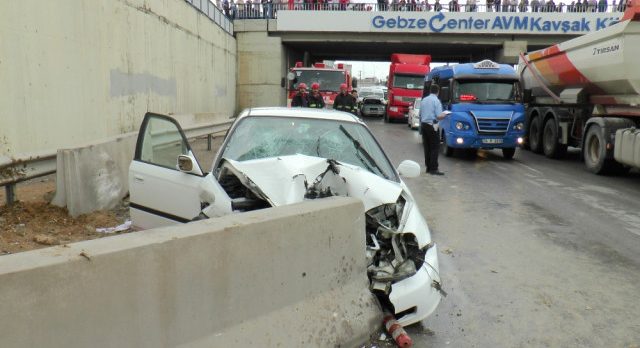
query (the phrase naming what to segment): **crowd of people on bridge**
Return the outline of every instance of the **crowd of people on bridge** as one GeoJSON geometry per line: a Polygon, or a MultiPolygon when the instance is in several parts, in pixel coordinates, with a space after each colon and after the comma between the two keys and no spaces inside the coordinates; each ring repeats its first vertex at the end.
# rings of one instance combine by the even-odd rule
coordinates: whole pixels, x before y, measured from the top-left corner
{"type": "Polygon", "coordinates": [[[362,0],[217,0],[216,4],[229,19],[266,18],[276,18],[278,10],[311,10],[344,11],[350,10],[361,11],[416,11],[483,12],[623,12],[629,0],[613,0],[611,4],[606,0],[575,0],[570,3],[559,2],[557,3],[553,0],[486,0],[485,4],[480,4],[478,0],[467,0],[464,4],[456,0],[449,0],[446,4],[438,0],[370,0],[370,2],[362,2],[362,0]]]}

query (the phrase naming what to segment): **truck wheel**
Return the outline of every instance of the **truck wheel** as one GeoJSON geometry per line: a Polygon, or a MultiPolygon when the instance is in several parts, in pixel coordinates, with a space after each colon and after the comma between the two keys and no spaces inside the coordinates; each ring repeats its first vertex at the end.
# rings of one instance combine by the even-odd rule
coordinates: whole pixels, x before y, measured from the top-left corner
{"type": "Polygon", "coordinates": [[[567,151],[567,146],[559,143],[558,134],[558,128],[556,122],[554,118],[549,118],[545,124],[543,133],[542,138],[542,146],[544,154],[549,158],[560,158],[565,156],[567,151]]]}
{"type": "Polygon", "coordinates": [[[532,152],[537,153],[542,153],[541,138],[541,124],[540,117],[538,116],[532,119],[529,128],[528,138],[529,142],[529,146],[532,152]]]}
{"type": "Polygon", "coordinates": [[[606,159],[606,140],[601,127],[597,125],[592,125],[586,133],[583,151],[584,162],[588,170],[598,175],[621,172],[620,170],[623,166],[611,159],[606,159]]]}
{"type": "Polygon", "coordinates": [[[510,160],[513,158],[516,150],[515,148],[503,148],[502,150],[503,156],[505,159],[510,160]]]}
{"type": "Polygon", "coordinates": [[[384,122],[385,123],[389,123],[388,113],[387,115],[386,111],[383,118],[384,122]]]}
{"type": "Polygon", "coordinates": [[[447,157],[451,157],[453,154],[454,149],[448,146],[446,136],[443,131],[441,139],[442,138],[441,150],[443,154],[447,157]]]}

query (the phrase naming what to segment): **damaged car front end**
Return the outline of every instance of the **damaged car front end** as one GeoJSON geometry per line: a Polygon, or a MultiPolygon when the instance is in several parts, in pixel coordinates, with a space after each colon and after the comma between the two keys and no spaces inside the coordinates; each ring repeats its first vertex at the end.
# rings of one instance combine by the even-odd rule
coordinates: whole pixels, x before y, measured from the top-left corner
{"type": "MultiPolygon", "coordinates": [[[[438,271],[437,248],[431,237],[428,227],[407,187],[398,175],[416,176],[421,172],[416,162],[404,161],[396,171],[364,123],[351,115],[340,112],[275,108],[249,109],[241,113],[229,132],[214,161],[210,175],[204,175],[202,183],[198,186],[200,209],[192,213],[196,219],[285,205],[332,196],[343,196],[359,198],[365,206],[367,274],[370,281],[370,288],[385,309],[395,314],[401,325],[408,325],[423,320],[435,310],[442,296],[438,271]]],[[[190,155],[188,143],[184,152],[190,155]]]]}

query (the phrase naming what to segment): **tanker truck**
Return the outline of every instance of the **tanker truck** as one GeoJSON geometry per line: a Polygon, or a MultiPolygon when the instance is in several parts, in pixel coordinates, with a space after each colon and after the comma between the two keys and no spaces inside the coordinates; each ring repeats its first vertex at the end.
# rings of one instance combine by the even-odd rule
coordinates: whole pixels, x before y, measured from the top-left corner
{"type": "Polygon", "coordinates": [[[632,0],[619,22],[607,28],[537,51],[521,55],[518,67],[526,108],[525,128],[526,132],[525,146],[534,152],[541,153],[551,158],[561,158],[566,154],[568,146],[581,148],[586,169],[597,174],[620,173],[640,166],[640,0],[632,0]]]}

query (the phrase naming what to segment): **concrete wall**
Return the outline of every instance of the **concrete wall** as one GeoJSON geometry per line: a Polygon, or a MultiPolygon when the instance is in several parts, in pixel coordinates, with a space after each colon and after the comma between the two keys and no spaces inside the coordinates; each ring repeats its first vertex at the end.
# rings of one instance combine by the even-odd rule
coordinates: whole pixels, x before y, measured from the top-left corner
{"type": "Polygon", "coordinates": [[[174,113],[192,113],[209,112],[230,116],[235,112],[236,58],[236,40],[183,0],[72,0],[56,1],[24,0],[20,1],[0,1],[0,154],[7,155],[69,147],[137,130],[145,112],[174,113]]]}
{"type": "Polygon", "coordinates": [[[286,106],[286,91],[281,86],[281,79],[286,76],[286,52],[279,37],[275,36],[268,36],[267,26],[275,26],[275,21],[255,20],[236,21],[236,28],[238,63],[237,89],[238,101],[238,111],[248,107],[267,106],[286,106]]]}
{"type": "Polygon", "coordinates": [[[351,347],[363,342],[367,335],[381,323],[379,308],[368,289],[365,254],[364,209],[361,202],[350,198],[331,198],[171,227],[128,234],[0,257],[0,336],[3,347],[321,347],[351,347]]]}

